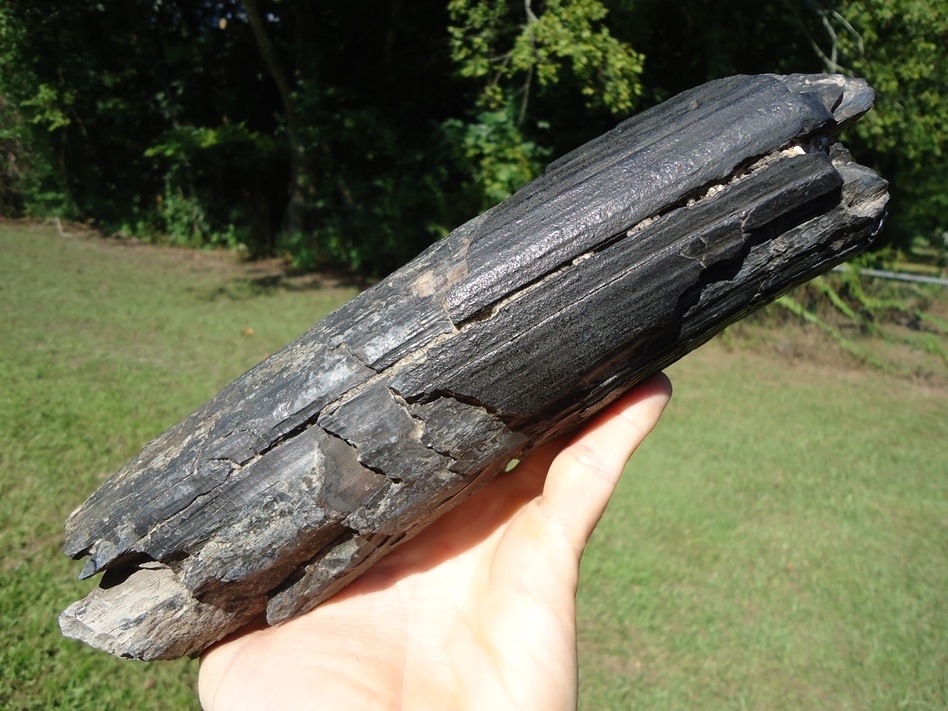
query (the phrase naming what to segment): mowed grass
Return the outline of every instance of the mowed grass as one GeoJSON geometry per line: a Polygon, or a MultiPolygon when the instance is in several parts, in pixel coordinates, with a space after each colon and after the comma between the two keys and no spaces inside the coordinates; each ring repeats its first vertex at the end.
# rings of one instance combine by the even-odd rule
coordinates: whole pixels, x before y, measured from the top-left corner
{"type": "Polygon", "coordinates": [[[0,226],[0,499],[0,709],[196,709],[196,662],[184,661],[149,665],[115,659],[60,637],[56,616],[72,600],[83,596],[92,586],[76,579],[80,566],[62,555],[62,523],[69,512],[148,441],[208,400],[218,389],[270,353],[282,347],[356,291],[267,288],[243,277],[234,260],[220,255],[108,244],[97,240],[61,238],[40,228],[0,226]]]}
{"type": "MultiPolygon", "coordinates": [[[[819,367],[748,352],[730,352],[712,343],[670,369],[677,390],[665,419],[633,461],[584,559],[579,605],[582,707],[586,709],[946,709],[948,701],[948,393],[864,369],[819,367]]],[[[75,579],[81,565],[62,556],[62,521],[95,487],[153,437],[195,409],[231,379],[289,341],[356,292],[351,290],[272,287],[254,281],[228,257],[58,237],[45,229],[0,225],[0,620],[0,709],[197,709],[195,661],[147,664],[117,660],[59,636],[57,614],[91,587],[75,579]]]]}
{"type": "Polygon", "coordinates": [[[852,372],[798,365],[747,353],[729,353],[713,343],[669,369],[677,390],[662,422],[632,462],[584,560],[579,611],[584,709],[948,709],[948,392],[925,389],[869,371],[852,372]]]}

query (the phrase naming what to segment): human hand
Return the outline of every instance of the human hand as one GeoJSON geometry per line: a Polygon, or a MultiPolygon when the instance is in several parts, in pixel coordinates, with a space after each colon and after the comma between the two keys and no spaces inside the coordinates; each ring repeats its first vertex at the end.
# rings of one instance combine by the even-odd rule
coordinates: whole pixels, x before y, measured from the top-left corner
{"type": "Polygon", "coordinates": [[[672,392],[668,379],[662,374],[647,381],[605,410],[570,441],[560,440],[549,443],[373,566],[345,590],[312,611],[281,625],[237,633],[203,655],[198,683],[201,701],[207,711],[330,709],[490,710],[573,709],[577,704],[577,679],[575,599],[581,555],[613,492],[627,460],[656,423],[672,392]]]}

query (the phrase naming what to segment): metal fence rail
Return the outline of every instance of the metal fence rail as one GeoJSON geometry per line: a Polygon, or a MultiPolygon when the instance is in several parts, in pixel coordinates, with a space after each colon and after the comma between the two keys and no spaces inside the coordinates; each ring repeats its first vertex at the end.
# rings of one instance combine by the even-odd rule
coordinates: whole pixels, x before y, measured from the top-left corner
{"type": "MultiPolygon", "coordinates": [[[[913,274],[866,268],[855,270],[862,275],[874,277],[908,282],[933,284],[948,288],[948,278],[935,277],[913,274]]],[[[846,265],[839,265],[832,271],[843,272],[853,271],[854,269],[846,265]]]]}

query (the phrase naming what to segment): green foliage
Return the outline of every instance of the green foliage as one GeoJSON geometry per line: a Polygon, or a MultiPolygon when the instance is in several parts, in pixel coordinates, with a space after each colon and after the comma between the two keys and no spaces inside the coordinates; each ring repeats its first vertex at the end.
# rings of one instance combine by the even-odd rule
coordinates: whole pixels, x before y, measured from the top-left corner
{"type": "Polygon", "coordinates": [[[71,120],[67,115],[69,108],[75,101],[75,95],[68,90],[61,92],[48,84],[42,83],[36,89],[36,93],[31,97],[21,100],[20,106],[27,108],[31,116],[30,121],[52,132],[70,125],[71,120]]]}
{"type": "Polygon", "coordinates": [[[712,3],[705,0],[680,0],[674,3],[663,0],[611,0],[609,18],[613,33],[637,48],[645,57],[642,75],[643,93],[649,103],[655,103],[677,93],[712,79],[735,74],[771,72],[781,73],[817,71],[820,65],[808,40],[808,34],[816,31],[820,19],[807,9],[807,3],[735,0],[725,3],[712,3]]]}
{"type": "Polygon", "coordinates": [[[217,127],[176,126],[161,136],[160,140],[145,150],[143,155],[150,158],[159,157],[167,159],[174,164],[185,165],[189,163],[206,159],[209,152],[214,151],[232,150],[245,146],[253,146],[263,152],[275,150],[275,143],[273,139],[249,128],[244,123],[236,124],[228,123],[217,127]]]}
{"type": "Polygon", "coordinates": [[[441,124],[456,165],[463,176],[468,205],[480,212],[505,199],[540,172],[545,161],[552,155],[551,134],[563,120],[563,106],[550,110],[548,102],[558,89],[564,96],[581,97],[588,110],[600,110],[614,116],[628,114],[641,94],[642,55],[615,37],[605,23],[608,8],[597,0],[552,0],[536,4],[489,0],[452,0],[448,4],[451,56],[458,75],[476,87],[475,110],[465,119],[454,117],[441,124]],[[531,101],[542,108],[530,111],[531,101]]]}
{"type": "Polygon", "coordinates": [[[839,71],[866,76],[878,91],[877,105],[847,138],[858,160],[875,166],[892,184],[891,214],[882,243],[906,251],[933,253],[932,264],[948,264],[948,180],[946,58],[948,0],[810,0],[806,2],[614,0],[416,0],[409,13],[402,2],[385,3],[369,13],[355,3],[313,3],[308,0],[220,0],[210,3],[175,0],[62,0],[49,7],[27,0],[0,2],[0,208],[4,215],[56,216],[93,222],[100,227],[188,245],[243,245],[253,257],[286,252],[300,266],[340,267],[380,275],[398,266],[440,236],[506,196],[540,172],[542,163],[600,134],[631,112],[710,79],[733,73],[839,71]]]}
{"type": "Polygon", "coordinates": [[[948,192],[948,152],[940,156],[920,159],[917,163],[908,162],[895,169],[890,185],[893,195],[893,203],[890,209],[893,239],[906,253],[918,252],[920,246],[932,256],[930,260],[942,269],[948,266],[948,192]]]}
{"type": "Polygon", "coordinates": [[[221,202],[218,187],[246,166],[267,164],[277,150],[277,144],[272,138],[250,129],[244,124],[227,124],[215,127],[176,126],[159,137],[158,141],[144,151],[144,157],[155,160],[164,172],[163,191],[157,196],[151,225],[143,226],[146,231],[166,236],[173,244],[197,247],[204,246],[236,248],[240,244],[258,254],[267,250],[258,243],[267,227],[258,225],[258,234],[252,232],[254,201],[227,205],[221,202]]]}
{"type": "Polygon", "coordinates": [[[646,58],[642,79],[648,99],[653,102],[712,78],[738,73],[830,71],[865,77],[877,91],[876,105],[844,138],[859,161],[872,166],[891,182],[890,217],[877,248],[892,246],[907,252],[916,238],[923,237],[932,248],[948,254],[945,242],[948,186],[948,153],[945,134],[948,129],[948,52],[948,2],[944,0],[808,0],[804,2],[737,0],[724,4],[693,0],[670,3],[659,0],[621,0],[610,4],[613,32],[643,52],[646,58]]]}
{"type": "Polygon", "coordinates": [[[837,346],[860,362],[887,372],[920,375],[935,362],[935,369],[944,369],[948,364],[948,324],[942,316],[932,312],[932,306],[945,297],[938,286],[914,284],[863,276],[856,265],[841,271],[819,277],[775,301],[775,307],[784,310],[797,319],[819,329],[834,341],[837,346]]]}
{"type": "Polygon", "coordinates": [[[615,38],[603,23],[608,11],[599,0],[546,0],[538,16],[529,0],[524,4],[495,0],[451,0],[448,4],[452,57],[461,76],[478,80],[483,84],[478,100],[480,107],[495,111],[504,108],[513,94],[519,91],[521,104],[519,122],[523,121],[534,78],[541,89],[558,84],[565,69],[570,70],[588,107],[600,103],[617,115],[630,112],[641,92],[640,77],[644,58],[628,44],[615,38]]]}
{"type": "Polygon", "coordinates": [[[53,214],[69,217],[77,216],[75,206],[56,166],[54,147],[49,142],[49,131],[69,123],[54,101],[56,93],[48,84],[39,85],[34,74],[24,64],[23,48],[25,29],[17,20],[9,5],[0,4],[0,216],[13,217],[53,214]]]}
{"type": "Polygon", "coordinates": [[[1,93],[0,96],[0,216],[20,216],[23,212],[23,198],[20,183],[22,175],[22,161],[29,154],[23,143],[23,137],[20,129],[21,121],[17,111],[1,93]]]}
{"type": "Polygon", "coordinates": [[[227,240],[221,240],[213,231],[201,202],[192,195],[186,195],[183,188],[173,184],[170,174],[166,179],[164,192],[159,197],[156,215],[159,220],[161,233],[167,236],[172,244],[196,247],[206,244],[211,245],[223,242],[225,246],[235,247],[235,244],[227,244],[227,240]]]}
{"type": "Polygon", "coordinates": [[[841,6],[839,19],[849,29],[833,37],[840,70],[866,77],[877,90],[877,100],[874,110],[855,128],[853,141],[874,160],[878,170],[890,180],[892,197],[886,241],[908,252],[921,238],[944,257],[948,252],[945,236],[948,232],[948,119],[948,59],[944,50],[948,37],[948,4],[943,0],[906,1],[892,0],[881,3],[847,2],[841,6]]]}
{"type": "Polygon", "coordinates": [[[462,173],[471,177],[467,187],[478,212],[483,211],[507,198],[517,189],[529,181],[541,171],[549,150],[527,139],[515,122],[513,108],[509,106],[493,111],[482,111],[473,122],[466,123],[454,118],[446,121],[442,126],[447,142],[453,147],[455,160],[460,167],[462,173]]]}
{"type": "Polygon", "coordinates": [[[826,15],[830,44],[828,63],[838,71],[865,77],[877,91],[877,100],[873,110],[853,130],[862,150],[874,157],[878,168],[891,182],[893,197],[888,237],[907,249],[915,236],[923,236],[934,247],[948,252],[945,237],[948,232],[948,51],[948,0],[891,0],[868,2],[845,0],[837,11],[826,15]]]}
{"type": "Polygon", "coordinates": [[[96,4],[65,0],[49,11],[25,0],[8,0],[0,22],[9,41],[0,55],[0,93],[20,110],[19,130],[21,154],[32,159],[29,180],[21,179],[17,187],[23,212],[93,220],[108,232],[131,224],[144,236],[162,233],[162,238],[195,245],[242,242],[262,253],[272,248],[272,228],[269,202],[280,195],[280,166],[275,166],[274,118],[271,111],[246,97],[260,90],[255,74],[247,74],[238,93],[228,83],[246,63],[237,39],[219,30],[217,14],[236,7],[235,3],[155,3],[150,0],[110,1],[96,4]]]}
{"type": "MultiPolygon", "coordinates": [[[[851,355],[859,362],[871,365],[885,371],[890,370],[884,361],[877,358],[867,349],[861,347],[844,335],[839,328],[824,320],[813,310],[807,307],[791,295],[783,295],[775,302],[777,306],[786,309],[789,313],[818,328],[832,338],[841,349],[851,355]]],[[[842,305],[840,310],[851,312],[844,304],[835,293],[830,290],[833,295],[831,302],[835,305],[842,305]]],[[[825,288],[821,290],[826,292],[825,288]]]]}
{"type": "Polygon", "coordinates": [[[46,141],[37,138],[33,126],[24,117],[25,112],[15,106],[0,88],[0,216],[13,217],[57,215],[63,218],[74,218],[78,216],[78,212],[66,185],[61,172],[56,169],[56,160],[51,147],[46,141]]]}
{"type": "Polygon", "coordinates": [[[942,118],[948,114],[948,94],[945,90],[948,73],[948,56],[945,51],[945,43],[948,38],[948,3],[944,0],[888,0],[884,2],[846,1],[829,21],[843,24],[833,35],[836,70],[867,78],[878,94],[873,111],[857,124],[856,133],[879,153],[897,154],[909,161],[941,157],[948,149],[948,126],[942,118]]]}
{"type": "Polygon", "coordinates": [[[410,259],[467,217],[456,172],[438,123],[426,115],[425,107],[403,102],[394,118],[386,113],[388,104],[377,97],[382,76],[358,77],[372,87],[357,93],[355,85],[345,90],[302,82],[294,100],[296,109],[303,118],[298,133],[304,170],[300,183],[305,201],[301,207],[297,229],[284,228],[277,240],[277,253],[287,254],[298,268],[341,268],[379,276],[410,259]]]}

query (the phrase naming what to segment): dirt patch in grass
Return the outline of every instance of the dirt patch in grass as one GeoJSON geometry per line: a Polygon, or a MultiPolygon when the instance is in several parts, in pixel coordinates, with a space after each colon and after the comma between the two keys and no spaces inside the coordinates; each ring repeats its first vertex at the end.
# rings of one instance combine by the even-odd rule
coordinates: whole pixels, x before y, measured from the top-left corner
{"type": "MultiPolygon", "coordinates": [[[[773,359],[775,366],[799,367],[806,366],[825,372],[833,371],[843,378],[864,370],[885,373],[923,389],[948,391],[948,336],[924,325],[894,322],[879,324],[877,334],[865,333],[850,324],[838,321],[834,325],[851,346],[849,350],[821,329],[780,313],[777,306],[768,306],[764,312],[731,326],[715,340],[725,351],[750,351],[773,359]]],[[[948,289],[931,302],[929,313],[937,316],[948,311],[948,289]]]]}
{"type": "Polygon", "coordinates": [[[856,378],[866,371],[882,372],[923,390],[948,390],[948,369],[938,358],[903,345],[881,342],[867,343],[867,350],[884,359],[883,365],[873,365],[842,349],[831,339],[817,329],[803,324],[788,324],[778,329],[754,324],[739,328],[738,333],[724,334],[717,341],[722,359],[737,351],[748,351],[772,359],[776,366],[800,371],[802,377],[809,371],[833,375],[844,380],[856,378]]]}

